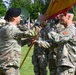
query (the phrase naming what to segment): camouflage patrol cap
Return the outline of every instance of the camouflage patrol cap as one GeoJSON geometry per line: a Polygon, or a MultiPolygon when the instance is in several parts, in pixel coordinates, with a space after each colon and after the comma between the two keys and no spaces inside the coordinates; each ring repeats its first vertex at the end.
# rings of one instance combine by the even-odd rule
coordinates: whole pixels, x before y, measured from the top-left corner
{"type": "Polygon", "coordinates": [[[8,10],[7,10],[4,20],[5,18],[5,20],[9,18],[7,17],[16,17],[20,15],[21,13],[21,9],[19,8],[11,8],[8,10]]]}

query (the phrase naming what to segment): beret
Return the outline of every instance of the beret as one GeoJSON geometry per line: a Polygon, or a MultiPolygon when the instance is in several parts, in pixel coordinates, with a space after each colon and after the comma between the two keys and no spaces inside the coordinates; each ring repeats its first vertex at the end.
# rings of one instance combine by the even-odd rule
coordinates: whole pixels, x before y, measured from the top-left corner
{"type": "Polygon", "coordinates": [[[68,13],[73,14],[74,14],[73,9],[70,9],[68,12],[68,13]]]}
{"type": "Polygon", "coordinates": [[[5,16],[4,20],[5,19],[7,19],[7,17],[16,17],[20,15],[21,13],[21,9],[19,8],[9,8],[6,13],[5,16]]]}

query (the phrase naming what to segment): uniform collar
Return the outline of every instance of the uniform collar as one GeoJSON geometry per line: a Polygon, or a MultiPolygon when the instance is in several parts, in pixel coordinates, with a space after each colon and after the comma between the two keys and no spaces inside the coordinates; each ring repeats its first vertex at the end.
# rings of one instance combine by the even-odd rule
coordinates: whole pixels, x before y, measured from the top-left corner
{"type": "Polygon", "coordinates": [[[66,27],[76,26],[74,24],[71,24],[66,27]]]}
{"type": "Polygon", "coordinates": [[[10,22],[7,22],[11,25],[17,27],[17,25],[15,25],[10,22]]]}

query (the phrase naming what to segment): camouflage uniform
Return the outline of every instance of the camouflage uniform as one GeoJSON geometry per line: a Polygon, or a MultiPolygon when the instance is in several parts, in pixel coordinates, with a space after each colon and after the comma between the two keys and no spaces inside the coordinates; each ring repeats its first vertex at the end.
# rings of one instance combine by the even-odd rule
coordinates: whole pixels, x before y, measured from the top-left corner
{"type": "MultiPolygon", "coordinates": [[[[44,71],[45,75],[47,74],[46,67],[49,62],[49,65],[50,75],[56,75],[56,68],[57,70],[56,65],[56,51],[54,49],[58,46],[56,44],[52,44],[52,43],[49,44],[50,43],[48,43],[44,40],[49,40],[48,34],[50,31],[54,31],[58,32],[59,30],[59,32],[64,28],[61,24],[57,23],[59,24],[52,24],[51,26],[49,22],[48,24],[50,25],[46,25],[40,32],[40,34],[39,38],[37,42],[38,42],[38,47],[36,44],[34,50],[34,54],[33,58],[35,59],[33,59],[35,63],[33,64],[36,64],[35,69],[35,73],[37,73],[37,75],[40,75],[39,69],[39,65],[37,64],[39,60],[38,59],[39,53],[40,54],[42,55],[46,57],[44,58],[45,62],[47,62],[44,66],[43,64],[43,68],[45,65],[44,71]],[[51,45],[52,45],[50,49],[50,45],[51,44],[51,45]],[[44,54],[41,54],[43,52],[44,54]],[[37,56],[35,56],[36,54],[37,56]],[[41,47],[42,47],[42,48],[41,49],[41,47]],[[41,52],[41,51],[42,51],[42,52],[41,52]],[[37,55],[37,54],[38,54],[38,55],[37,55]]],[[[42,57],[42,56],[40,58],[44,59],[42,57]]],[[[40,65],[42,66],[41,62],[40,65]]],[[[42,70],[42,72],[43,72],[43,71],[42,70]]],[[[43,62],[43,63],[44,63],[44,62],[43,62]]]]}
{"type": "MultiPolygon", "coordinates": [[[[51,50],[49,54],[49,65],[50,75],[56,75],[57,66],[56,65],[56,58],[57,50],[57,46],[51,46],[50,50],[51,50]]],[[[60,33],[64,28],[64,26],[59,23],[55,24],[56,23],[52,24],[51,28],[52,30],[50,31],[56,31],[54,32],[60,33]]]]}
{"type": "Polygon", "coordinates": [[[76,29],[74,25],[71,25],[66,28],[61,32],[59,33],[61,34],[59,34],[55,32],[51,31],[48,35],[51,41],[58,44],[59,45],[57,49],[57,62],[56,60],[57,64],[57,75],[75,75],[76,67],[76,53],[75,55],[76,51],[76,29]]]}
{"type": "Polygon", "coordinates": [[[46,25],[45,27],[41,29],[37,40],[37,44],[34,45],[34,49],[32,58],[32,62],[34,66],[34,71],[35,75],[47,75],[47,69],[46,68],[48,64],[48,61],[49,57],[48,59],[49,53],[49,49],[48,49],[50,45],[50,44],[45,42],[45,39],[48,39],[48,37],[46,33],[47,31],[46,32],[47,26],[50,28],[49,25],[46,25]]]}
{"type": "Polygon", "coordinates": [[[27,25],[21,25],[21,24],[17,26],[21,31],[25,31],[29,29],[28,28],[27,25]]]}
{"type": "Polygon", "coordinates": [[[23,37],[27,37],[25,38],[29,37],[32,37],[34,35],[32,31],[30,30],[26,31],[22,31],[18,29],[20,28],[17,28],[17,26],[10,24],[12,23],[7,23],[7,24],[3,26],[0,30],[0,68],[2,72],[6,75],[19,75],[19,69],[20,63],[21,49],[21,38],[23,37]]]}

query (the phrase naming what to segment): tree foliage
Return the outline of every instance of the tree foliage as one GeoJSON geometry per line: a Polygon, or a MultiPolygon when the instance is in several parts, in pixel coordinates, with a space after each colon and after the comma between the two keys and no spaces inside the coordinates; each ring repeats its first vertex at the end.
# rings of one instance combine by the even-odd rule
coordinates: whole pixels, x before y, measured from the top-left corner
{"type": "Polygon", "coordinates": [[[76,6],[73,7],[74,15],[74,20],[76,20],[76,6]]]}
{"type": "Polygon", "coordinates": [[[13,0],[12,5],[12,7],[23,7],[27,9],[29,11],[31,19],[36,19],[38,16],[38,12],[42,12],[42,10],[44,6],[42,2],[40,1],[42,0],[35,0],[35,3],[31,3],[31,0],[13,0]]]}
{"type": "Polygon", "coordinates": [[[3,16],[4,16],[4,15],[6,11],[6,10],[2,2],[2,0],[0,0],[0,17],[3,16]]]}

